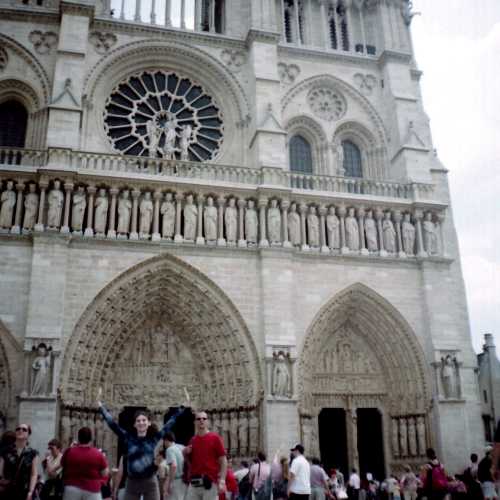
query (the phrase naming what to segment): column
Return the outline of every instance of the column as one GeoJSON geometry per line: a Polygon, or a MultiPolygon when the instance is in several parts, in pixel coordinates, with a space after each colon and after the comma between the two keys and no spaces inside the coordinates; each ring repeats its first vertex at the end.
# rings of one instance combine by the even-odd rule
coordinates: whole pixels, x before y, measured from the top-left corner
{"type": "Polygon", "coordinates": [[[395,226],[397,239],[398,251],[398,256],[401,258],[405,258],[406,254],[403,247],[402,238],[401,227],[402,215],[400,210],[394,210],[393,213],[394,224],[395,226]]]}
{"type": "Polygon", "coordinates": [[[320,205],[318,210],[319,214],[320,232],[320,251],[323,253],[330,253],[330,249],[328,245],[326,233],[326,219],[327,209],[325,205],[320,205]]]}
{"type": "MultiPolygon", "coordinates": [[[[362,42],[363,46],[363,51],[365,54],[367,50],[366,45],[366,36],[364,23],[363,8],[363,4],[362,4],[358,6],[359,12],[359,21],[361,29],[362,42]]],[[[354,50],[354,47],[351,49],[354,50]]]]}
{"type": "Polygon", "coordinates": [[[282,218],[283,243],[283,248],[291,248],[292,246],[288,238],[288,224],[287,217],[288,213],[287,212],[290,204],[288,200],[284,200],[281,202],[282,218]]]}
{"type": "Polygon", "coordinates": [[[439,224],[440,246],[440,255],[444,257],[445,257],[447,253],[446,250],[446,242],[444,232],[444,225],[445,217],[446,217],[444,212],[439,212],[437,215],[438,224],[439,224]]]}
{"type": "Polygon", "coordinates": [[[87,207],[87,221],[86,228],[84,234],[85,237],[91,237],[94,235],[93,226],[94,202],[94,198],[96,191],[95,186],[89,186],[87,189],[88,194],[87,207]]]}
{"type": "Polygon", "coordinates": [[[346,208],[344,204],[341,204],[338,208],[337,212],[340,220],[340,240],[341,238],[340,247],[340,254],[349,254],[349,249],[347,246],[346,241],[345,222],[346,208]]]}
{"type": "Polygon", "coordinates": [[[138,200],[141,193],[139,189],[132,189],[132,203],[131,226],[131,231],[129,235],[129,240],[139,240],[138,227],[138,204],[139,204],[138,200]]]}
{"type": "Polygon", "coordinates": [[[167,27],[171,27],[172,23],[171,22],[171,0],[166,0],[165,7],[165,26],[167,27]]]}
{"type": "Polygon", "coordinates": [[[69,222],[71,202],[71,198],[74,185],[69,182],[64,182],[65,196],[65,202],[63,220],[63,224],[60,230],[61,233],[70,233],[69,222]]]}
{"type": "Polygon", "coordinates": [[[141,0],[136,0],[135,7],[135,11],[134,20],[140,22],[141,20],[141,14],[140,16],[141,10],[141,0]]]}
{"type": "MultiPolygon", "coordinates": [[[[202,7],[202,0],[195,0],[195,11],[194,30],[197,31],[201,31],[201,27],[202,7]]],[[[168,2],[171,0],[165,0],[168,2]]]]}
{"type": "Polygon", "coordinates": [[[156,0],[152,0],[151,6],[150,19],[151,24],[156,24],[156,0]]]}
{"type": "Polygon", "coordinates": [[[226,246],[226,241],[224,237],[224,212],[225,198],[221,196],[217,198],[218,212],[218,235],[217,246],[226,246]]]}
{"type": "Polygon", "coordinates": [[[120,15],[120,19],[123,20],[125,19],[125,0],[121,0],[120,15]]]}
{"type": "Polygon", "coordinates": [[[415,209],[413,214],[415,222],[416,228],[417,250],[417,256],[421,258],[427,257],[427,253],[424,249],[423,241],[422,226],[423,211],[419,209],[415,209]]]}
{"type": "Polygon", "coordinates": [[[215,0],[209,0],[209,31],[213,33],[214,31],[215,33],[215,0]]]}
{"type": "Polygon", "coordinates": [[[205,244],[205,240],[203,236],[203,211],[204,197],[202,194],[198,194],[196,198],[198,206],[198,212],[197,233],[196,244],[199,245],[203,245],[205,244]]]}
{"type": "Polygon", "coordinates": [[[375,218],[377,222],[377,229],[379,240],[379,245],[380,249],[379,254],[382,257],[386,257],[387,253],[384,248],[383,232],[382,227],[382,220],[384,216],[383,210],[379,207],[376,207],[375,212],[375,218]]]}
{"type": "Polygon", "coordinates": [[[182,243],[183,239],[181,232],[181,225],[182,205],[182,201],[184,197],[182,193],[176,193],[175,197],[176,203],[176,219],[175,230],[174,243],[182,243]]]}
{"type": "Polygon", "coordinates": [[[345,4],[345,21],[347,25],[345,42],[347,46],[349,51],[353,51],[353,47],[351,45],[351,32],[353,25],[352,21],[351,12],[352,6],[350,1],[345,1],[344,6],[345,4]]]}
{"type": "Polygon", "coordinates": [[[296,38],[294,41],[299,47],[301,44],[300,28],[299,15],[299,9],[298,0],[293,0],[294,19],[293,20],[295,26],[296,38]]]}
{"type": "Polygon", "coordinates": [[[239,232],[238,247],[246,248],[247,244],[245,239],[244,226],[244,222],[246,202],[244,199],[238,199],[237,204],[238,208],[239,224],[239,232]]]}
{"type": "Polygon", "coordinates": [[[286,43],[287,42],[286,35],[286,30],[285,13],[285,9],[284,0],[281,0],[280,2],[281,10],[282,30],[282,35],[281,40],[286,43]]]}
{"type": "Polygon", "coordinates": [[[185,0],[181,0],[181,21],[180,25],[181,29],[185,29],[186,28],[185,15],[185,0]]]}
{"type": "Polygon", "coordinates": [[[258,202],[259,208],[259,226],[260,234],[259,247],[269,247],[269,243],[267,239],[266,220],[266,208],[268,204],[268,200],[265,198],[260,198],[258,202]]]}
{"type": "Polygon", "coordinates": [[[364,225],[365,209],[362,205],[361,207],[359,207],[357,212],[358,218],[358,224],[360,244],[360,251],[361,255],[369,255],[368,249],[366,248],[365,233],[364,225]]]}
{"type": "Polygon", "coordinates": [[[357,419],[356,408],[352,408],[351,410],[348,410],[348,419],[350,424],[351,430],[351,435],[352,457],[352,461],[353,467],[359,470],[359,465],[358,442],[357,419]]]}
{"type": "Polygon", "coordinates": [[[45,205],[45,198],[46,190],[48,186],[48,181],[44,180],[39,182],[40,194],[38,212],[38,219],[34,229],[37,232],[44,232],[44,225],[43,221],[45,205]]]}
{"type": "Polygon", "coordinates": [[[153,222],[153,226],[152,241],[161,241],[160,226],[160,203],[163,195],[160,190],[156,190],[153,195],[154,203],[153,222]]]}
{"type": "Polygon", "coordinates": [[[323,44],[326,49],[330,48],[329,37],[328,20],[327,13],[325,7],[326,0],[319,0],[320,12],[321,25],[322,35],[323,44]]]}
{"type": "Polygon", "coordinates": [[[117,195],[119,194],[119,190],[116,188],[109,188],[109,192],[111,196],[111,202],[109,216],[107,236],[108,239],[116,239],[116,217],[117,195]]]}
{"type": "Polygon", "coordinates": [[[13,234],[20,234],[21,232],[22,219],[23,197],[25,186],[24,182],[17,182],[16,187],[17,192],[16,207],[14,223],[14,226],[12,227],[10,232],[13,234]]]}
{"type": "Polygon", "coordinates": [[[301,230],[301,243],[302,241],[301,249],[304,251],[308,251],[309,247],[307,243],[306,220],[306,216],[308,208],[304,203],[301,203],[299,207],[300,216],[301,230]]]}

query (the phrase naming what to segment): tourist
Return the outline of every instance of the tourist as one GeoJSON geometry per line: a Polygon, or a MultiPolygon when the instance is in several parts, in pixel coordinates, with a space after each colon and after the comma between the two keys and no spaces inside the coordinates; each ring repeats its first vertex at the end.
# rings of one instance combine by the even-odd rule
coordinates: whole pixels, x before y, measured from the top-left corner
{"type": "Polygon", "coordinates": [[[64,495],[64,500],[99,500],[102,498],[101,493],[101,485],[105,482],[109,472],[108,465],[105,456],[96,448],[92,446],[92,432],[90,428],[86,427],[81,427],[78,432],[78,443],[65,451],[61,460],[63,471],[64,495]]]}
{"type": "Polygon", "coordinates": [[[403,493],[404,500],[417,500],[417,492],[419,485],[419,481],[417,477],[409,465],[405,465],[404,469],[405,471],[400,481],[402,493],[403,493]]]}
{"type": "Polygon", "coordinates": [[[444,468],[442,464],[438,460],[434,449],[428,447],[426,454],[428,461],[421,469],[420,479],[422,483],[422,488],[423,496],[427,497],[428,500],[442,500],[446,495],[448,491],[448,482],[444,468]]]}
{"type": "Polygon", "coordinates": [[[126,449],[125,453],[127,457],[127,478],[125,486],[125,500],[138,500],[143,496],[145,500],[160,500],[160,493],[158,479],[156,475],[157,467],[155,463],[155,448],[158,443],[173,426],[178,416],[185,411],[183,406],[170,418],[160,431],[153,427],[148,413],[143,410],[137,411],[134,416],[134,424],[135,432],[131,433],[125,430],[114,421],[111,415],[105,408],[100,400],[96,401],[100,412],[110,428],[122,441],[126,449]]]}
{"type": "Polygon", "coordinates": [[[271,466],[271,472],[273,488],[273,500],[287,499],[288,484],[289,480],[289,461],[287,457],[282,457],[278,459],[278,453],[276,453],[271,466]]]}
{"type": "Polygon", "coordinates": [[[386,481],[387,489],[387,491],[389,495],[389,499],[392,500],[401,500],[400,486],[400,482],[399,481],[395,475],[391,475],[386,481]]]}
{"type": "Polygon", "coordinates": [[[483,500],[483,495],[481,485],[477,478],[478,472],[478,455],[473,452],[470,456],[470,464],[464,471],[461,478],[467,490],[467,498],[470,500],[483,500]]]}
{"type": "Polygon", "coordinates": [[[312,458],[312,464],[310,468],[311,499],[312,500],[325,500],[325,495],[328,488],[328,477],[326,473],[322,467],[318,458],[312,458]]]}
{"type": "Polygon", "coordinates": [[[53,439],[48,442],[48,450],[42,462],[42,466],[46,475],[46,480],[44,484],[40,495],[42,500],[54,500],[62,498],[63,490],[61,458],[62,460],[62,446],[59,440],[53,439]]]}
{"type": "Polygon", "coordinates": [[[238,484],[238,500],[245,500],[250,497],[251,489],[250,476],[249,465],[247,461],[241,461],[240,467],[234,474],[238,484]]]}
{"type": "Polygon", "coordinates": [[[344,477],[341,471],[336,468],[332,468],[330,471],[329,485],[330,491],[333,496],[338,499],[343,499],[347,498],[347,496],[345,488],[344,477]]]}
{"type": "Polygon", "coordinates": [[[238,493],[238,483],[236,479],[235,474],[232,468],[232,461],[230,456],[228,454],[227,459],[226,482],[226,489],[225,493],[219,493],[219,500],[236,500],[238,493]]]}
{"type": "Polygon", "coordinates": [[[248,475],[249,473],[249,466],[248,461],[244,460],[240,462],[240,468],[236,471],[234,472],[236,480],[240,483],[244,477],[248,475]]]}
{"type": "Polygon", "coordinates": [[[311,492],[310,479],[310,465],[304,456],[304,447],[300,444],[296,444],[291,450],[293,457],[289,472],[288,497],[292,500],[307,500],[309,497],[311,492]]]}
{"type": "Polygon", "coordinates": [[[354,467],[351,471],[351,475],[349,476],[348,487],[348,495],[351,500],[358,500],[359,496],[359,492],[361,484],[360,476],[358,475],[357,471],[354,467]]]}
{"type": "Polygon", "coordinates": [[[271,477],[271,466],[266,461],[266,456],[263,452],[259,452],[257,456],[257,461],[250,467],[250,481],[252,485],[253,497],[256,500],[266,500],[270,498],[272,490],[271,477]]]}
{"type": "Polygon", "coordinates": [[[5,431],[2,435],[0,439],[0,457],[3,451],[3,450],[7,449],[15,445],[16,439],[16,433],[13,431],[5,431]]]}
{"type": "Polygon", "coordinates": [[[11,500],[31,500],[33,497],[38,477],[38,452],[30,447],[28,441],[31,431],[31,427],[27,424],[19,424],[15,430],[15,442],[5,447],[2,451],[0,458],[0,491],[4,494],[3,498],[11,500]]]}
{"type": "Polygon", "coordinates": [[[191,475],[186,495],[186,500],[216,500],[219,493],[224,493],[226,490],[226,482],[227,460],[222,438],[217,433],[209,431],[208,415],[203,411],[197,413],[195,417],[195,434],[184,450],[185,456],[189,456],[191,475]]]}
{"type": "Polygon", "coordinates": [[[115,475],[113,479],[113,500],[123,500],[125,492],[125,487],[127,475],[127,470],[126,455],[122,455],[119,461],[119,465],[115,475]]]}
{"type": "Polygon", "coordinates": [[[168,467],[168,473],[163,488],[163,498],[171,500],[183,500],[186,492],[186,488],[183,481],[184,459],[183,450],[185,446],[175,443],[175,435],[171,432],[167,432],[164,437],[165,456],[165,460],[168,467]]]}
{"type": "Polygon", "coordinates": [[[481,484],[483,495],[485,500],[491,500],[497,497],[494,478],[492,474],[492,469],[493,465],[492,462],[491,453],[493,449],[490,445],[485,448],[485,455],[478,465],[478,469],[477,474],[478,479],[481,484]]]}

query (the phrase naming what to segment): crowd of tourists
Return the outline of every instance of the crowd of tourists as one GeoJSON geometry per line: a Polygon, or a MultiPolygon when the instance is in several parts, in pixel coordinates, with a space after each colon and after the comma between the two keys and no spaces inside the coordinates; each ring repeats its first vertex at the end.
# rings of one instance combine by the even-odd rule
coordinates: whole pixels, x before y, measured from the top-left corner
{"type": "Polygon", "coordinates": [[[495,449],[488,447],[480,461],[476,454],[471,454],[469,466],[459,475],[449,476],[432,448],[427,450],[427,461],[417,472],[406,466],[403,474],[382,479],[368,473],[361,475],[353,468],[347,478],[337,467],[326,472],[317,458],[306,460],[304,447],[298,443],[284,457],[278,452],[270,462],[262,451],[251,462],[242,461],[234,471],[231,458],[226,454],[222,438],[216,433],[209,430],[208,415],[204,412],[195,413],[195,434],[186,446],[177,443],[172,430],[178,416],[191,409],[180,408],[159,431],[151,421],[147,411],[137,411],[134,418],[134,432],[129,432],[121,427],[99,401],[99,411],[111,429],[118,437],[124,450],[117,469],[110,470],[105,452],[92,446],[92,430],[86,426],[79,429],[77,439],[65,449],[56,438],[49,441],[47,451],[42,459],[37,451],[29,446],[31,427],[27,424],[19,424],[14,431],[6,431],[0,439],[0,500],[286,500],[493,500],[497,498],[495,478],[496,464],[500,456],[500,444],[495,449]]]}

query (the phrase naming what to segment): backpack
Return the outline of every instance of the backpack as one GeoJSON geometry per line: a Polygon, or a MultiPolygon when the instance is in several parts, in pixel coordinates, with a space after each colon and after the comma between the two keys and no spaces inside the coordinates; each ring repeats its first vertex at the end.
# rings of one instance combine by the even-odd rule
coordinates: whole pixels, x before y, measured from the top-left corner
{"type": "Polygon", "coordinates": [[[247,472],[247,473],[240,481],[238,485],[239,496],[242,497],[246,498],[249,496],[251,489],[250,476],[250,472],[247,472]]]}
{"type": "Polygon", "coordinates": [[[439,491],[446,490],[448,486],[448,482],[443,466],[440,464],[431,468],[430,472],[432,479],[431,483],[431,487],[433,491],[439,491]]]}

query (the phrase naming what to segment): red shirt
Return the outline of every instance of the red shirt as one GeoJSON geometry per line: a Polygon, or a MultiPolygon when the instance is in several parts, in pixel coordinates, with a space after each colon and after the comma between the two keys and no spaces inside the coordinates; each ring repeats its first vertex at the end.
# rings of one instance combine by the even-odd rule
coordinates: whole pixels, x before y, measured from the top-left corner
{"type": "MultiPolygon", "coordinates": [[[[233,494],[233,498],[237,495],[239,491],[238,488],[238,483],[234,474],[233,470],[230,468],[227,469],[226,480],[226,491],[233,494]]],[[[219,500],[225,500],[226,498],[226,494],[224,493],[219,493],[219,500]]]]}
{"type": "Polygon", "coordinates": [[[225,455],[225,449],[221,437],[217,434],[213,432],[209,432],[203,436],[195,435],[188,444],[192,446],[192,451],[190,456],[191,462],[191,477],[207,475],[213,482],[217,483],[219,470],[219,458],[225,455]]]}
{"type": "Polygon", "coordinates": [[[106,479],[101,475],[101,471],[107,468],[107,462],[105,457],[97,448],[78,445],[67,449],[63,455],[61,462],[63,469],[63,481],[65,485],[72,486],[94,493],[100,492],[101,486],[106,479]]]}

